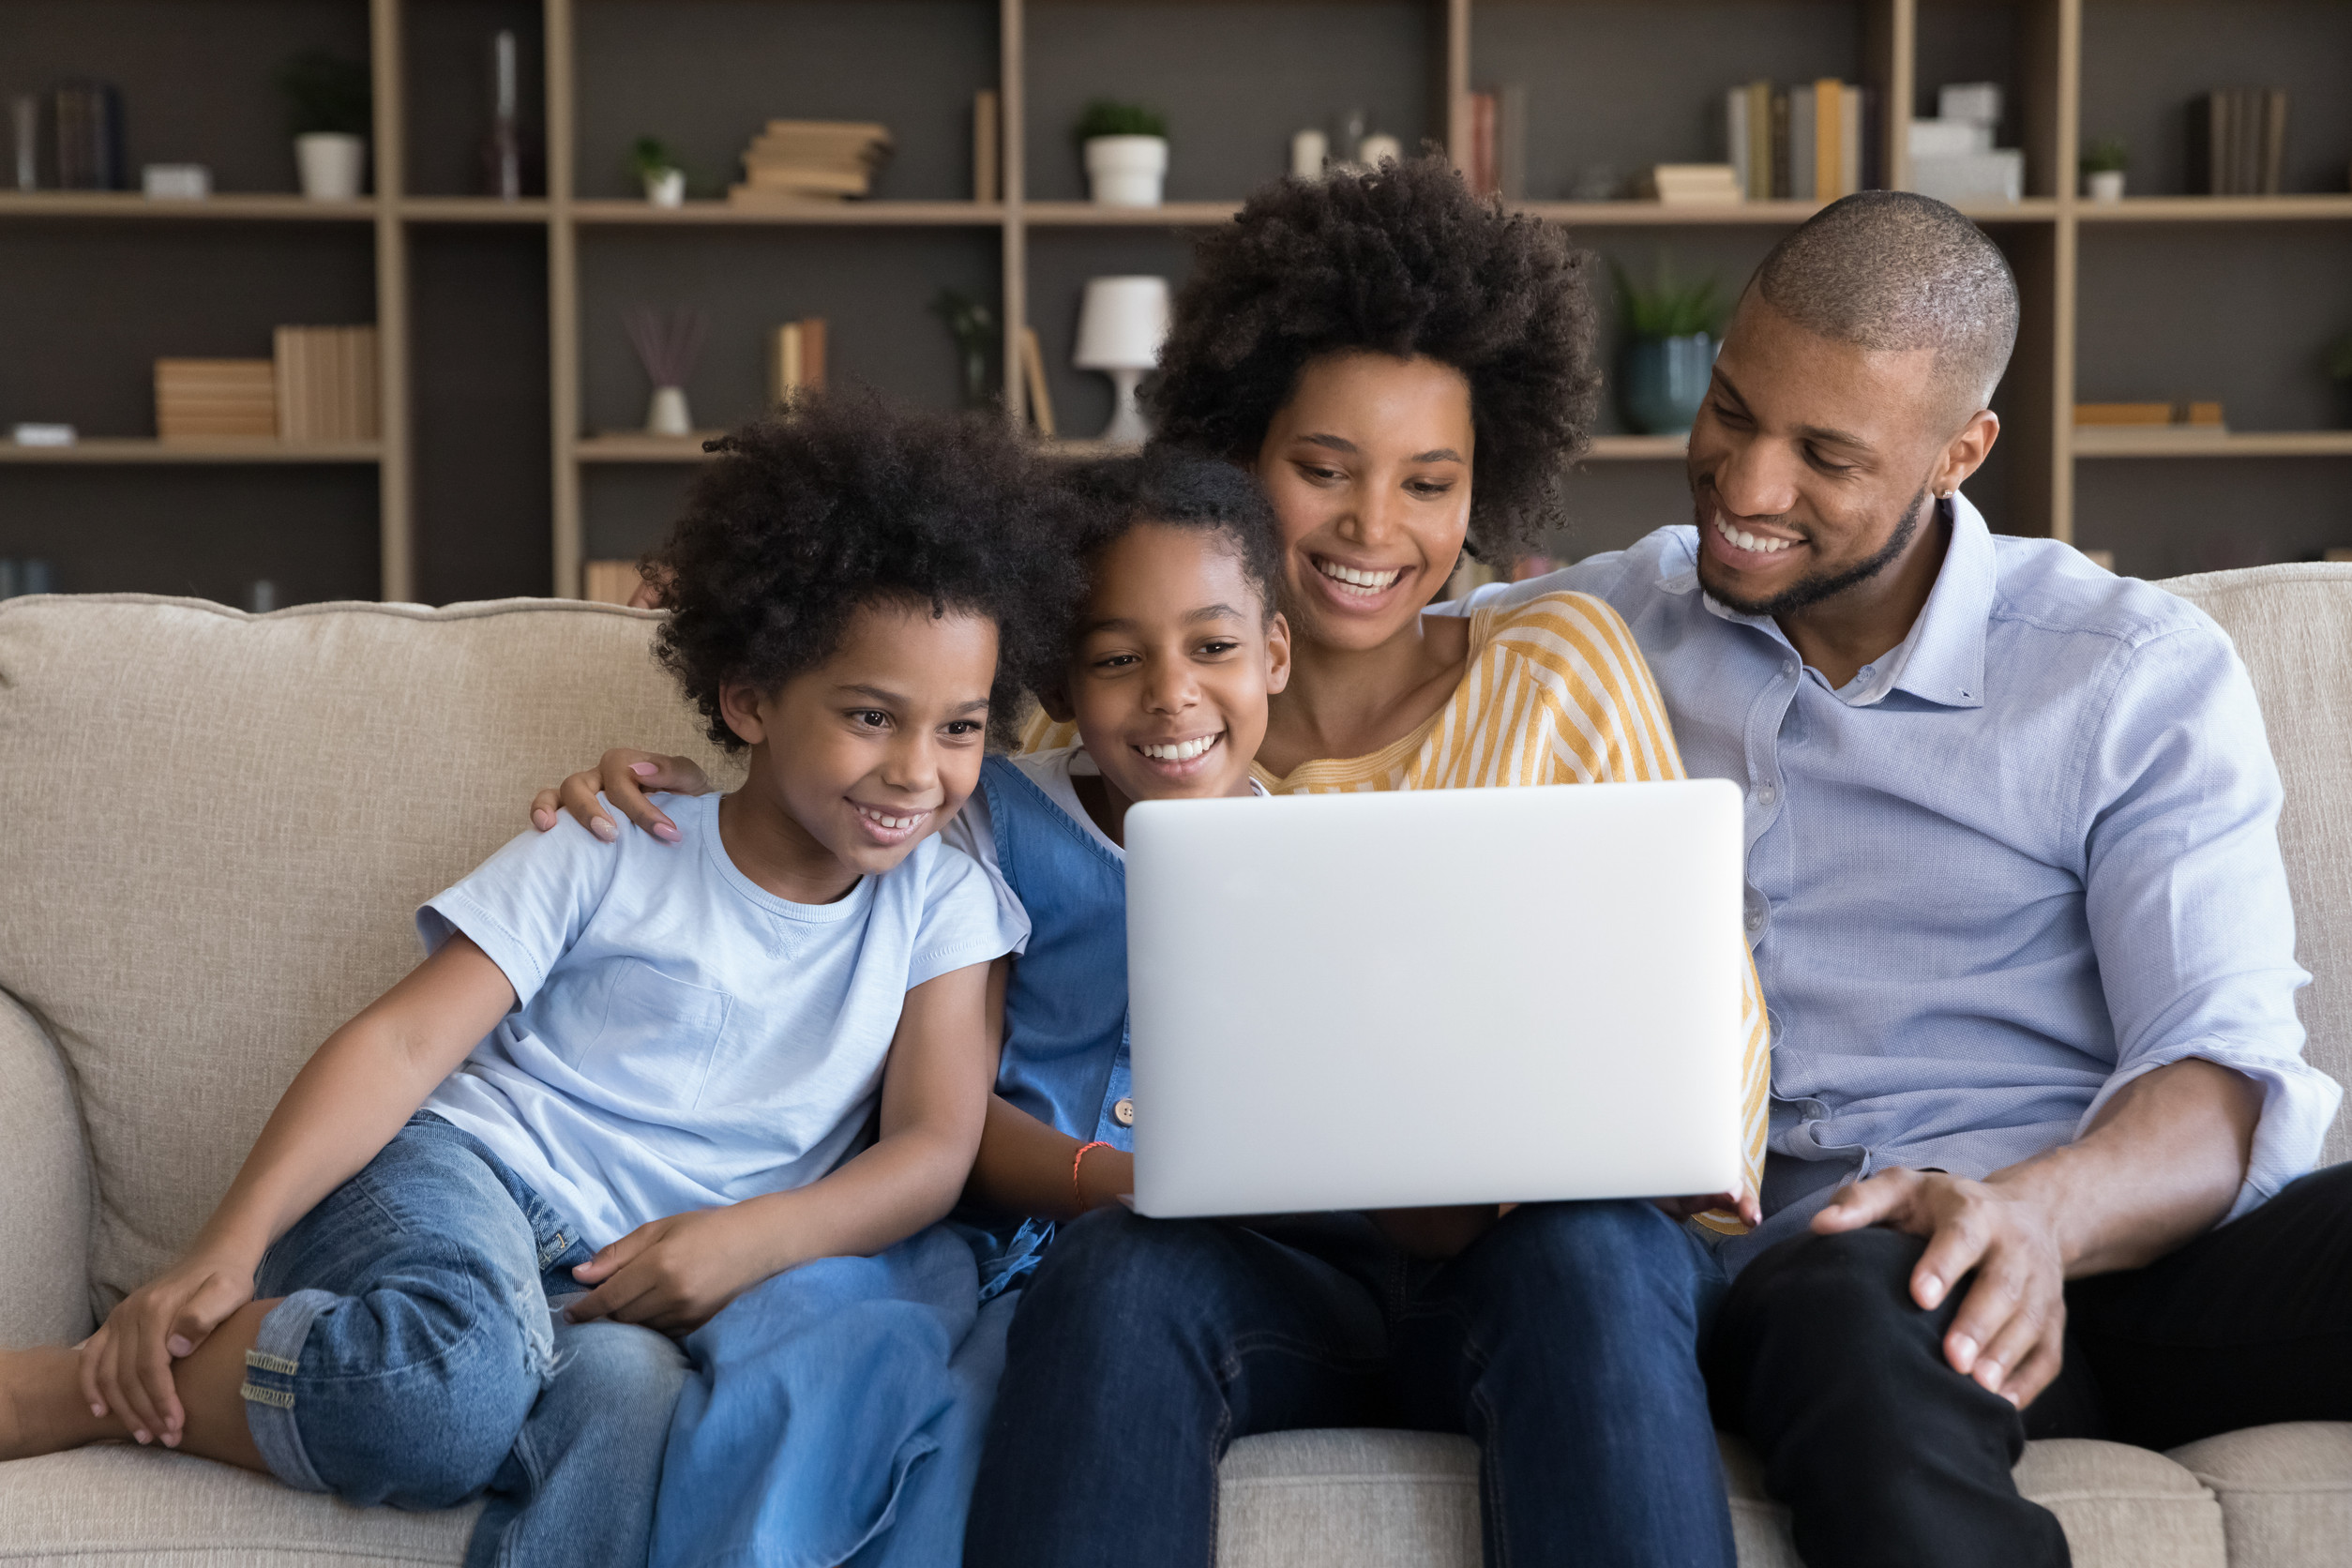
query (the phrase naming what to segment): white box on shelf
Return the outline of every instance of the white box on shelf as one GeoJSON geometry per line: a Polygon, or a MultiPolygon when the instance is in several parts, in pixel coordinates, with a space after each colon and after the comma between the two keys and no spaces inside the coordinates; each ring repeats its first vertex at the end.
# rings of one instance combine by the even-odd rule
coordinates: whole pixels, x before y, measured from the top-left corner
{"type": "Polygon", "coordinates": [[[1963,120],[1914,118],[1909,124],[1908,149],[1911,158],[1958,156],[1994,151],[1992,126],[1963,120]]]}
{"type": "Polygon", "coordinates": [[[143,168],[143,189],[147,198],[194,200],[208,198],[211,191],[209,168],[199,164],[148,164],[143,168]]]}
{"type": "Polygon", "coordinates": [[[11,437],[14,444],[21,446],[46,447],[63,447],[74,445],[78,439],[77,430],[72,424],[21,422],[13,426],[11,437]]]}
{"type": "Polygon", "coordinates": [[[1998,126],[2002,116],[2003,100],[2001,85],[1996,82],[1943,84],[1937,91],[1938,118],[1966,121],[1989,127],[1998,126]]]}
{"type": "Polygon", "coordinates": [[[1913,158],[1910,187],[1915,191],[1952,204],[2001,203],[2013,204],[2023,199],[2024,152],[2015,148],[1913,158]]]}

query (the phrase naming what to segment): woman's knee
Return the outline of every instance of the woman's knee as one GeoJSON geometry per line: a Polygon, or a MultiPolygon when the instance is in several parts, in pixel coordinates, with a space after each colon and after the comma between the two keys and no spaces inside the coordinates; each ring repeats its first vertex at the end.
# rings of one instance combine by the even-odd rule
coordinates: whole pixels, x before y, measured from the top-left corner
{"type": "Polygon", "coordinates": [[[1583,1303],[1598,1313],[1649,1317],[1666,1311],[1686,1320],[1700,1298],[1720,1289],[1720,1275],[1702,1247],[1682,1232],[1679,1224],[1648,1202],[1632,1200],[1522,1205],[1498,1223],[1466,1259],[1505,1294],[1529,1301],[1539,1311],[1558,1311],[1561,1305],[1583,1303]]]}

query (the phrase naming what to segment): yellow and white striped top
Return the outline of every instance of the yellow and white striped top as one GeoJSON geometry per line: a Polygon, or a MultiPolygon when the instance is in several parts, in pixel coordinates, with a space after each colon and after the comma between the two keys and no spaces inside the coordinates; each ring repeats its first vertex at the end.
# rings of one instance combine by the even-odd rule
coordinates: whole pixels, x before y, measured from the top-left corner
{"type": "MultiPolygon", "coordinates": [[[[1469,618],[1469,657],[1464,676],[1447,701],[1418,729],[1369,756],[1307,761],[1284,777],[1253,769],[1270,793],[1679,780],[1685,775],[1660,695],[1628,626],[1607,603],[1587,595],[1560,591],[1504,608],[1474,611],[1469,618]]],[[[1770,1063],[1769,1021],[1752,961],[1742,944],[1743,1124],[1744,1168],[1750,1192],[1759,1192],[1766,1133],[1770,1063]]],[[[1071,743],[1076,732],[1038,718],[1024,738],[1026,750],[1071,743]]],[[[1736,1234],[1746,1228],[1733,1215],[1714,1210],[1698,1217],[1711,1229],[1736,1234]]]]}

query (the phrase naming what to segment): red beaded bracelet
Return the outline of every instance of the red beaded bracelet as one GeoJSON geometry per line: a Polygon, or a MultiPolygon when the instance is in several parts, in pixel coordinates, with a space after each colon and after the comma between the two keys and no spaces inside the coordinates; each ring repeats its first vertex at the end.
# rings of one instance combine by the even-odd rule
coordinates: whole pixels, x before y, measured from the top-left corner
{"type": "Polygon", "coordinates": [[[1080,1167],[1086,1153],[1097,1148],[1114,1147],[1107,1141],[1097,1140],[1082,1144],[1077,1151],[1073,1160],[1071,1178],[1074,1197],[1080,1214],[1086,1212],[1089,1206],[1079,1181],[1080,1167]]]}

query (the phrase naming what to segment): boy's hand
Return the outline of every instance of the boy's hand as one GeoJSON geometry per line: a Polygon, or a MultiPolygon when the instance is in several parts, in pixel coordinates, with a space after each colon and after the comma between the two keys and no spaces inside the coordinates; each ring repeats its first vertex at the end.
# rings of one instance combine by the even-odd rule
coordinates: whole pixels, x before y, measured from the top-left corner
{"type": "Polygon", "coordinates": [[[617,837],[617,829],[596,797],[601,791],[614,808],[658,839],[674,844],[680,836],[673,822],[645,797],[648,791],[695,795],[708,792],[711,787],[701,768],[691,760],[625,748],[607,750],[596,768],[571,774],[558,789],[538,791],[529,812],[534,826],[543,833],[555,826],[558,809],[567,812],[599,838],[609,842],[617,837]]]}
{"type": "Polygon", "coordinates": [[[642,1225],[573,1270],[575,1279],[595,1289],[565,1310],[568,1319],[579,1323],[603,1318],[644,1325],[679,1337],[700,1327],[746,1288],[776,1271],[761,1256],[733,1208],[721,1208],[677,1214],[642,1225]]]}
{"type": "Polygon", "coordinates": [[[103,1326],[79,1348],[79,1380],[94,1415],[114,1415],[142,1445],[159,1440],[167,1448],[179,1445],[186,1416],[177,1395],[171,1363],[192,1353],[229,1315],[254,1299],[254,1261],[224,1252],[199,1252],[183,1260],[119,1303],[103,1326]]]}

